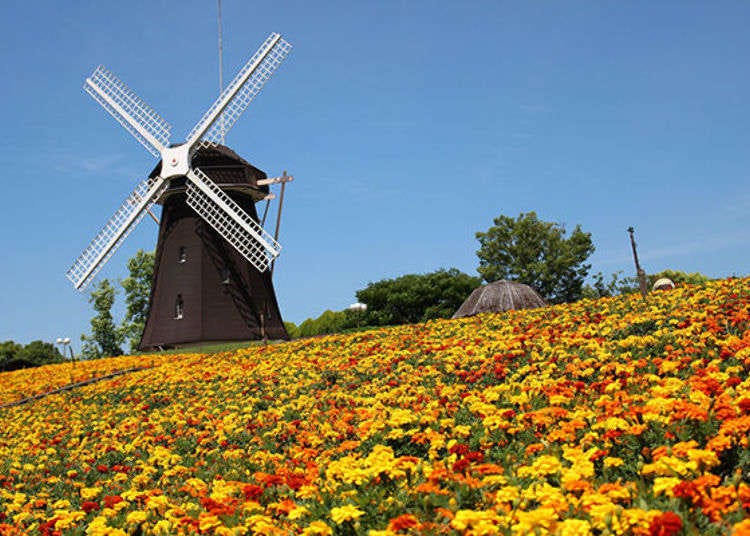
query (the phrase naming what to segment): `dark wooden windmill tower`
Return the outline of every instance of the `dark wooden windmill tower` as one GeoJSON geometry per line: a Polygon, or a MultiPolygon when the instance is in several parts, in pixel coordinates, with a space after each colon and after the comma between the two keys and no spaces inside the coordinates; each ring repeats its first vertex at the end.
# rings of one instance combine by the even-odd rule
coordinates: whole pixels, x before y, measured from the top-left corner
{"type": "Polygon", "coordinates": [[[140,345],[141,349],[174,346],[198,342],[287,338],[272,285],[270,267],[282,247],[258,223],[254,203],[268,196],[270,183],[292,180],[288,177],[271,179],[222,144],[225,135],[287,55],[291,46],[274,32],[248,61],[188,135],[186,143],[169,144],[171,126],[122,82],[100,65],[83,87],[96,100],[160,161],[149,177],[139,184],[66,274],[79,290],[87,286],[121,243],[156,202],[162,205],[149,315],[140,345]]]}

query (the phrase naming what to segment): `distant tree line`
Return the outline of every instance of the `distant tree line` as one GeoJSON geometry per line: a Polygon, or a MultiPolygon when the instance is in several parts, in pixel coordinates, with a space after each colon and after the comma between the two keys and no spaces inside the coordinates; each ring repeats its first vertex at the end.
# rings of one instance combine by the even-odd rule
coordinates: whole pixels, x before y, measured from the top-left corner
{"type": "Polygon", "coordinates": [[[24,345],[9,340],[4,342],[0,343],[0,371],[9,371],[49,364],[63,362],[64,358],[60,352],[52,343],[36,340],[24,345]]]}
{"type": "Polygon", "coordinates": [[[352,329],[360,329],[366,326],[374,327],[421,322],[439,318],[450,318],[456,310],[470,293],[482,283],[480,278],[470,276],[454,268],[438,270],[427,274],[409,274],[393,279],[387,279],[372,283],[355,293],[358,301],[367,305],[367,311],[349,310],[334,312],[329,309],[315,319],[307,319],[298,326],[287,322],[287,327],[291,337],[302,337],[340,332],[352,329]]]}
{"type": "MultiPolygon", "coordinates": [[[[564,225],[540,220],[533,211],[514,218],[503,215],[496,218],[488,229],[475,235],[480,246],[476,253],[479,260],[478,272],[481,277],[474,277],[453,268],[422,274],[413,274],[372,282],[356,292],[356,299],[367,306],[366,310],[325,311],[316,318],[309,318],[298,326],[290,322],[285,323],[289,335],[294,338],[336,333],[373,327],[421,322],[439,318],[450,318],[472,291],[482,284],[504,279],[528,284],[550,303],[572,302],[584,298],[600,298],[638,291],[638,283],[636,277],[624,277],[620,271],[605,277],[601,272],[588,276],[591,266],[587,261],[595,249],[591,236],[577,224],[569,234],[564,225]]],[[[122,354],[126,341],[133,352],[139,343],[147,315],[154,264],[154,253],[140,250],[128,262],[129,276],[119,282],[125,294],[126,312],[121,324],[115,321],[111,312],[118,290],[109,280],[103,280],[91,291],[89,299],[96,314],[91,320],[91,333],[82,336],[84,358],[122,354]]],[[[701,274],[668,270],[649,276],[650,287],[658,278],[667,277],[676,284],[705,282],[709,279],[701,274]]]]}
{"type": "MultiPolygon", "coordinates": [[[[630,276],[624,277],[622,271],[618,271],[611,274],[609,280],[605,281],[605,276],[600,272],[592,276],[592,283],[585,286],[582,291],[582,298],[594,299],[599,298],[639,292],[639,285],[637,276],[630,276]]],[[[648,287],[651,288],[659,279],[666,278],[671,280],[675,285],[688,284],[703,284],[711,280],[710,278],[698,272],[688,273],[681,271],[668,269],[654,274],[647,275],[647,279],[648,287]]]]}

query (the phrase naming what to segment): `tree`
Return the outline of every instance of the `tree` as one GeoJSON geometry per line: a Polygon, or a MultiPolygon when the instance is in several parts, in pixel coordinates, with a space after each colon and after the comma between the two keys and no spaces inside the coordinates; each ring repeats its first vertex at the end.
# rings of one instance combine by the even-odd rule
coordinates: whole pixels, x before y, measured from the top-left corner
{"type": "Polygon", "coordinates": [[[129,272],[129,276],[120,282],[125,291],[126,310],[121,329],[124,337],[128,339],[131,351],[135,350],[140,342],[149,310],[149,305],[154,268],[155,256],[154,252],[149,252],[139,249],[133,257],[128,261],[127,265],[129,272]]]}
{"type": "Polygon", "coordinates": [[[365,289],[359,290],[356,294],[357,300],[367,305],[366,323],[370,325],[390,325],[419,322],[437,318],[450,318],[471,292],[481,284],[480,278],[470,276],[454,268],[448,270],[442,269],[426,274],[410,274],[369,284],[365,289]]]}
{"type": "Polygon", "coordinates": [[[0,343],[0,370],[8,371],[38,366],[52,363],[63,362],[64,358],[57,348],[51,343],[35,340],[24,346],[10,340],[0,343]]]}
{"type": "Polygon", "coordinates": [[[494,219],[494,225],[485,232],[475,233],[481,247],[477,252],[480,262],[478,271],[485,281],[492,282],[502,279],[512,280],[527,284],[536,290],[548,301],[554,303],[573,302],[581,297],[583,284],[591,265],[584,262],[595,250],[589,233],[584,233],[578,224],[567,239],[565,228],[559,224],[539,220],[535,212],[521,213],[516,219],[502,215],[494,219]]]}
{"type": "Polygon", "coordinates": [[[117,356],[123,353],[121,346],[124,336],[121,330],[117,329],[112,316],[111,309],[115,300],[116,290],[109,280],[104,278],[90,294],[89,300],[97,314],[91,320],[91,335],[82,335],[81,339],[84,343],[82,349],[82,355],[87,359],[109,356],[117,356]]]}
{"type": "Polygon", "coordinates": [[[336,333],[340,332],[351,327],[348,323],[348,317],[345,311],[338,311],[326,310],[318,317],[314,319],[309,318],[301,323],[297,329],[297,335],[300,337],[307,337],[317,335],[336,333]]]}

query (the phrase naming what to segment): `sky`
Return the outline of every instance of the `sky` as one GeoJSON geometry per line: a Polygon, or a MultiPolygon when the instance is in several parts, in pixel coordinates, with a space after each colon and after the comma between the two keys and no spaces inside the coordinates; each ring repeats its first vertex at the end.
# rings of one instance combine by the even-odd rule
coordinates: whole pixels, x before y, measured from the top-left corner
{"type": "MultiPolygon", "coordinates": [[[[676,269],[719,277],[750,274],[750,102],[748,2],[482,1],[259,2],[223,0],[224,79],[229,81],[271,32],[280,32],[295,48],[228,135],[226,144],[272,177],[286,170],[296,178],[286,189],[274,283],[283,318],[298,323],[327,309],[342,310],[355,301],[356,291],[377,280],[453,267],[477,276],[476,232],[489,229],[495,217],[535,211],[541,219],[590,232],[596,249],[590,260],[593,272],[634,274],[627,227],[635,227],[640,261],[647,273],[676,269]]],[[[0,23],[1,115],[6,127],[0,151],[2,202],[0,223],[0,340],[31,341],[71,337],[77,350],[93,313],[86,294],[77,292],[63,274],[140,180],[157,162],[81,88],[97,64],[104,64],[173,125],[173,142],[181,141],[219,93],[216,0],[134,0],[115,2],[31,0],[5,3],[0,23]]],[[[127,276],[126,262],[138,249],[154,249],[158,226],[146,217],[98,276],[116,280],[127,276]]],[[[123,310],[121,293],[114,313],[118,319],[123,310]]],[[[267,222],[276,222],[273,204],[267,222]]]]}

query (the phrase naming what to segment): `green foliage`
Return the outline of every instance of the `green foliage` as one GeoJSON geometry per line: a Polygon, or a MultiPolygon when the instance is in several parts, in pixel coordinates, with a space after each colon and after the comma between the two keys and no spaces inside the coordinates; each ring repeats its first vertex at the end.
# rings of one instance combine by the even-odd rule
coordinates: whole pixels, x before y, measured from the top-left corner
{"type": "Polygon", "coordinates": [[[154,268],[155,256],[154,252],[149,252],[139,249],[133,257],[128,261],[127,265],[129,272],[129,276],[120,282],[125,291],[126,310],[121,329],[124,337],[128,339],[131,351],[136,350],[142,336],[149,309],[149,304],[154,268]]]}
{"type": "Polygon", "coordinates": [[[369,284],[365,289],[360,290],[355,294],[358,300],[368,306],[364,319],[366,324],[376,326],[414,323],[439,318],[450,318],[472,291],[481,285],[480,278],[470,276],[454,268],[448,270],[442,269],[426,274],[410,274],[369,284]]]}
{"type": "Polygon", "coordinates": [[[350,327],[348,320],[347,311],[340,311],[336,312],[331,310],[325,310],[318,318],[314,319],[310,318],[302,322],[297,329],[297,337],[306,337],[340,332],[350,327]]]}
{"type": "Polygon", "coordinates": [[[582,298],[594,299],[638,292],[639,288],[638,280],[636,276],[622,277],[622,271],[618,271],[611,274],[609,282],[605,282],[604,275],[600,272],[592,276],[593,282],[582,287],[582,298]]]}
{"type": "Polygon", "coordinates": [[[123,353],[121,345],[124,340],[124,334],[115,325],[111,312],[111,308],[115,301],[116,289],[107,279],[103,279],[90,293],[89,300],[97,314],[91,320],[91,335],[82,335],[80,340],[84,341],[82,348],[82,354],[84,358],[89,359],[107,356],[117,356],[123,353]]]}
{"type": "Polygon", "coordinates": [[[297,325],[292,322],[284,321],[284,325],[287,332],[290,338],[291,339],[298,338],[299,336],[299,330],[297,326],[297,325]]]}
{"type": "Polygon", "coordinates": [[[503,279],[516,281],[527,284],[542,295],[548,302],[559,303],[577,301],[582,295],[583,284],[591,265],[584,262],[594,251],[590,233],[584,233],[578,224],[567,239],[565,228],[558,224],[539,220],[535,212],[521,213],[516,219],[502,215],[494,219],[494,225],[485,232],[475,233],[481,248],[476,252],[481,262],[478,271],[485,281],[492,282],[503,279]]]}
{"type": "MultiPolygon", "coordinates": [[[[582,297],[585,298],[595,299],[603,297],[610,297],[618,295],[639,292],[639,285],[637,276],[622,277],[622,270],[611,274],[609,281],[605,281],[604,275],[600,272],[592,276],[592,283],[584,286],[582,290],[582,297]]],[[[655,274],[647,275],[647,282],[648,288],[651,289],[656,281],[662,278],[667,278],[671,280],[676,284],[703,284],[711,280],[710,278],[698,272],[688,273],[681,271],[668,269],[655,274]]]]}
{"type": "Polygon", "coordinates": [[[38,366],[46,364],[61,362],[64,358],[57,348],[51,343],[35,340],[24,346],[11,340],[0,343],[0,370],[6,371],[38,366]]]}
{"type": "Polygon", "coordinates": [[[648,276],[649,287],[651,288],[658,279],[667,278],[676,284],[703,284],[711,280],[710,278],[698,272],[688,273],[683,271],[667,269],[655,274],[648,276]]]}

